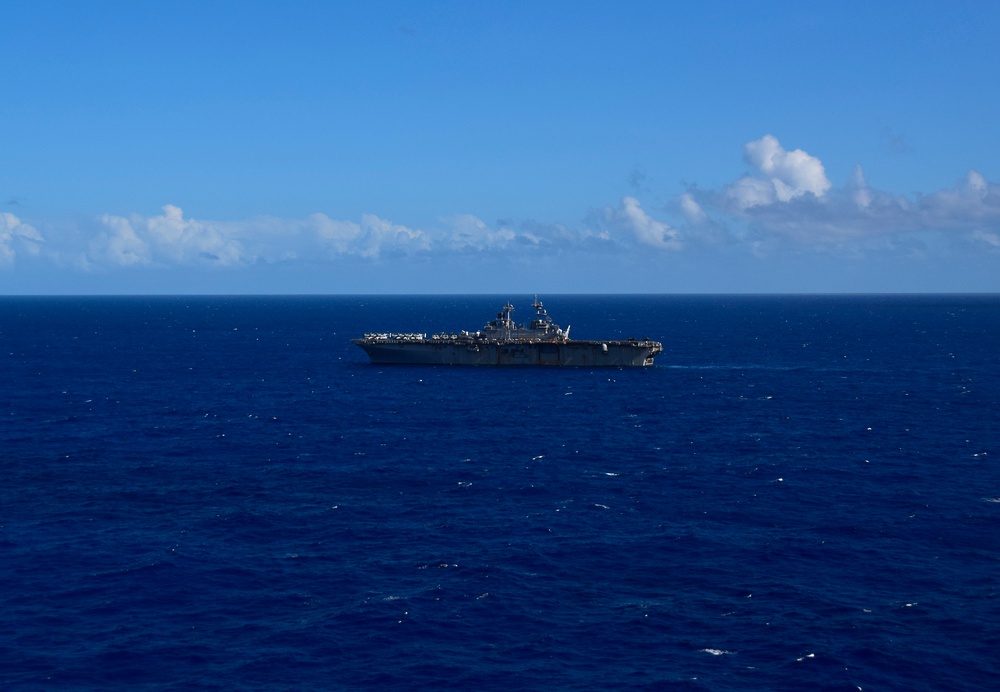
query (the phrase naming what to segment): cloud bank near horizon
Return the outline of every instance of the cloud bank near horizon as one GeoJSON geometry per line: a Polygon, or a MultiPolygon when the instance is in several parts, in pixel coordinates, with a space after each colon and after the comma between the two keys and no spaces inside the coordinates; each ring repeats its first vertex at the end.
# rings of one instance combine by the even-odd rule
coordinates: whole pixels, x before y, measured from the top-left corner
{"type": "Polygon", "coordinates": [[[330,261],[347,256],[369,261],[417,256],[508,254],[534,256],[567,252],[669,254],[722,246],[760,257],[783,252],[820,253],[857,257],[874,250],[917,256],[933,252],[926,241],[927,234],[990,252],[1000,252],[1000,186],[972,170],[954,187],[911,198],[870,187],[859,164],[846,185],[834,188],[820,159],[801,149],[786,150],[775,136],[767,135],[743,146],[747,173],[718,189],[691,188],[675,196],[669,205],[653,215],[636,196],[625,196],[618,205],[592,209],[578,225],[505,220],[490,224],[470,213],[441,217],[434,228],[414,228],[367,213],[358,220],[334,219],[320,212],[301,219],[262,217],[241,221],[186,218],[181,208],[169,203],[155,216],[104,214],[80,228],[64,229],[53,223],[26,222],[9,212],[0,213],[0,270],[11,267],[22,257],[42,258],[59,265],[93,272],[122,267],[229,267],[295,261],[330,261]]]}
{"type": "Polygon", "coordinates": [[[870,187],[861,166],[857,164],[847,185],[834,189],[819,159],[801,150],[786,151],[771,134],[745,145],[745,161],[756,170],[719,190],[691,190],[684,194],[684,212],[692,234],[709,227],[735,243],[744,242],[758,250],[764,243],[773,247],[790,246],[800,250],[853,254],[875,246],[890,249],[913,248],[919,234],[938,233],[949,240],[975,244],[985,248],[1000,248],[1000,185],[988,182],[978,171],[971,170],[954,187],[911,198],[870,187]]]}
{"type": "Polygon", "coordinates": [[[14,215],[8,212],[2,212],[0,216],[0,268],[12,265],[17,254],[38,255],[41,251],[41,246],[44,241],[40,233],[32,226],[23,222],[14,215]]]}

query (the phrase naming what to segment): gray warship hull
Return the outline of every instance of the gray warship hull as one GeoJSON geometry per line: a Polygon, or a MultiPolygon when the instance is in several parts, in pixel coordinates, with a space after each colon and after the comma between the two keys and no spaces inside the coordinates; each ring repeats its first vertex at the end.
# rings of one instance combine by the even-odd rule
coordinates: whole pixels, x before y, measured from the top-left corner
{"type": "Polygon", "coordinates": [[[371,333],[351,341],[366,352],[373,364],[512,366],[640,367],[653,365],[653,358],[663,350],[659,342],[643,339],[594,341],[569,339],[569,326],[564,330],[554,323],[536,296],[532,306],[536,312],[529,324],[516,324],[512,318],[514,307],[509,303],[480,331],[436,334],[429,338],[426,334],[406,333],[371,333]]]}
{"type": "Polygon", "coordinates": [[[373,364],[456,365],[494,366],[499,365],[527,366],[531,365],[597,367],[631,367],[653,365],[653,359],[661,350],[660,343],[647,341],[589,341],[577,340],[559,343],[543,342],[501,343],[466,342],[441,340],[407,341],[370,341],[356,339],[352,341],[365,351],[373,364]]]}

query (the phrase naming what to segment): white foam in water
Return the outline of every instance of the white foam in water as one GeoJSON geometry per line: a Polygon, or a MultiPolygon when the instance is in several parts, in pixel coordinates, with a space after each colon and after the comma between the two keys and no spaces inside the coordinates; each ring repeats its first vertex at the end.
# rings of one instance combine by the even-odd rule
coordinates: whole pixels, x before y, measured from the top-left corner
{"type": "Polygon", "coordinates": [[[716,656],[723,655],[730,655],[735,653],[735,652],[724,650],[708,648],[701,650],[701,651],[709,653],[716,656]]]}

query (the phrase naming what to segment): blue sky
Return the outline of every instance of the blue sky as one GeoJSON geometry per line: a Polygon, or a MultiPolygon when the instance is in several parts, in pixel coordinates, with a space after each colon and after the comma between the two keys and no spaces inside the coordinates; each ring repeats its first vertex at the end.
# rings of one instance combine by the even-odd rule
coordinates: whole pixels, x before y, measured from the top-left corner
{"type": "Polygon", "coordinates": [[[2,56],[4,91],[0,104],[0,293],[419,293],[1000,292],[1000,41],[1000,2],[766,3],[708,2],[356,2],[58,2],[6,3],[2,56]]]}

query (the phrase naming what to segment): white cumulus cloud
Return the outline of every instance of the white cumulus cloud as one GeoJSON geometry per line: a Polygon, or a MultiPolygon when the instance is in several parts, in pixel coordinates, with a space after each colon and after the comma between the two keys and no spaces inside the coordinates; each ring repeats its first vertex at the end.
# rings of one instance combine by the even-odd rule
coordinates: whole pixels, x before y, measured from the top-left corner
{"type": "Polygon", "coordinates": [[[663,222],[654,219],[642,209],[639,200],[633,197],[624,197],[620,213],[627,227],[641,243],[661,249],[678,250],[683,246],[679,232],[663,222]]]}
{"type": "MultiPolygon", "coordinates": [[[[642,245],[663,250],[681,250],[684,245],[680,232],[666,223],[653,218],[643,209],[639,200],[631,196],[625,196],[618,208],[605,207],[592,221],[604,229],[601,238],[607,240],[613,235],[623,232],[642,245]]],[[[692,198],[689,203],[697,205],[692,198]]]]}
{"type": "Polygon", "coordinates": [[[244,263],[247,259],[242,244],[228,234],[224,227],[210,222],[184,218],[182,209],[170,204],[163,206],[161,215],[146,217],[135,215],[128,217],[106,214],[99,218],[101,231],[91,244],[91,259],[97,263],[128,266],[133,265],[156,264],[176,265],[209,264],[228,266],[244,263]]]}
{"type": "Polygon", "coordinates": [[[186,218],[179,206],[165,205],[162,214],[148,217],[135,214],[128,217],[106,214],[98,219],[98,232],[88,247],[86,264],[118,266],[185,266],[198,265],[237,266],[255,263],[349,255],[375,259],[384,254],[404,254],[428,250],[431,244],[426,233],[369,214],[363,215],[360,222],[333,219],[319,212],[304,219],[264,217],[242,221],[214,221],[186,218]]]}
{"type": "Polygon", "coordinates": [[[419,230],[409,228],[403,225],[396,224],[372,214],[364,214],[361,221],[360,254],[364,257],[376,257],[386,251],[396,254],[408,254],[414,251],[429,250],[430,244],[427,234],[419,230]]]}
{"type": "Polygon", "coordinates": [[[980,172],[973,170],[968,172],[964,180],[953,188],[936,192],[921,199],[920,209],[926,224],[946,228],[960,228],[975,226],[977,231],[986,228],[993,230],[1000,230],[1000,185],[988,182],[980,172]]]}
{"type": "Polygon", "coordinates": [[[806,194],[811,194],[821,199],[831,187],[821,161],[800,149],[789,151],[783,148],[777,138],[769,134],[760,139],[747,143],[744,148],[744,160],[756,169],[756,174],[741,178],[731,185],[726,192],[727,197],[740,209],[788,201],[806,194]]]}
{"type": "Polygon", "coordinates": [[[336,255],[347,254],[353,246],[364,233],[359,223],[332,219],[324,214],[317,213],[309,216],[309,222],[320,242],[336,255]]]}
{"type": "Polygon", "coordinates": [[[16,215],[4,211],[0,216],[0,266],[7,266],[12,265],[19,250],[35,256],[40,250],[40,244],[44,242],[40,233],[32,226],[22,222],[16,215]]]}
{"type": "Polygon", "coordinates": [[[978,230],[973,232],[972,237],[975,241],[982,242],[991,247],[1000,249],[1000,234],[978,230]]]}
{"type": "Polygon", "coordinates": [[[122,217],[105,214],[101,218],[103,229],[91,245],[93,256],[107,261],[114,265],[128,266],[149,264],[152,260],[152,252],[148,242],[140,238],[129,219],[122,217]]]}
{"type": "Polygon", "coordinates": [[[101,267],[239,266],[296,261],[329,261],[347,257],[371,261],[424,255],[445,256],[492,255],[526,258],[613,254],[718,250],[761,257],[780,251],[813,252],[859,258],[869,251],[927,256],[951,244],[994,256],[1000,253],[1000,186],[973,169],[952,187],[925,194],[903,195],[881,190],[870,182],[859,164],[839,187],[832,184],[820,158],[801,149],[787,149],[771,134],[744,144],[743,157],[749,172],[713,189],[691,187],[651,214],[637,196],[624,196],[617,206],[596,207],[577,225],[548,221],[501,219],[492,224],[471,213],[442,216],[430,228],[419,229],[368,213],[354,219],[338,219],[319,212],[300,218],[260,217],[243,220],[208,220],[186,216],[180,207],[168,203],[158,215],[104,215],[80,226],[42,226],[45,235],[10,213],[0,213],[0,267],[12,266],[18,255],[40,255],[57,265],[90,269],[101,267]]]}
{"type": "Polygon", "coordinates": [[[708,220],[707,214],[691,193],[683,193],[679,198],[679,202],[680,208],[688,223],[695,225],[702,224],[708,220]]]}
{"type": "Polygon", "coordinates": [[[346,255],[355,255],[367,258],[377,258],[383,254],[399,255],[429,250],[430,244],[429,237],[425,232],[389,221],[372,214],[363,214],[360,223],[347,220],[336,220],[319,213],[310,216],[306,227],[312,230],[321,245],[333,256],[346,255]]]}
{"type": "Polygon", "coordinates": [[[477,251],[502,250],[518,237],[515,231],[503,225],[496,229],[492,229],[481,219],[471,214],[460,214],[442,219],[447,227],[445,242],[447,246],[459,251],[466,250],[477,251]]]}
{"type": "Polygon", "coordinates": [[[970,171],[957,186],[912,198],[871,187],[860,164],[855,167],[845,185],[834,188],[820,159],[800,149],[789,151],[771,134],[745,144],[744,158],[755,170],[716,191],[693,189],[676,197],[677,206],[689,225],[684,235],[715,243],[720,234],[728,235],[730,243],[744,243],[755,252],[789,243],[800,249],[833,250],[858,257],[863,245],[882,248],[913,248],[919,234],[940,234],[977,243],[991,250],[996,247],[991,241],[1000,236],[1000,188],[977,171],[970,171]]]}

